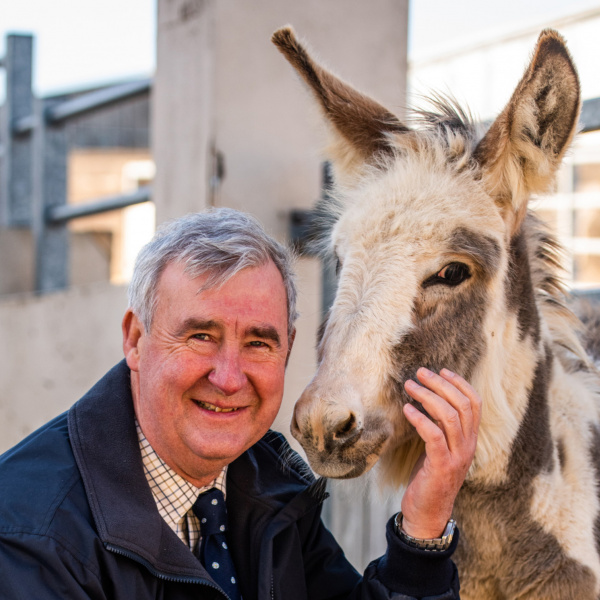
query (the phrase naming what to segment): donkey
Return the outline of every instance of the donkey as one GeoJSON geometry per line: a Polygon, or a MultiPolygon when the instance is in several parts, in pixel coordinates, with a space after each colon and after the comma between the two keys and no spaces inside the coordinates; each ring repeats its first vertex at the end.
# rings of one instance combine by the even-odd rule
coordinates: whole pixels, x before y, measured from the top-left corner
{"type": "Polygon", "coordinates": [[[332,130],[329,157],[334,166],[333,221],[327,243],[339,264],[337,295],[323,325],[318,346],[318,370],[295,407],[292,432],[304,448],[312,468],[324,477],[345,478],[360,476],[376,463],[382,482],[401,488],[424,447],[402,414],[403,405],[411,400],[402,385],[422,365],[436,371],[445,366],[468,379],[483,398],[483,413],[475,459],[455,503],[455,516],[461,530],[461,542],[455,555],[465,599],[583,600],[600,598],[599,513],[600,444],[599,377],[578,336],[578,321],[569,308],[560,277],[560,247],[528,209],[530,195],[547,192],[575,131],[581,106],[578,75],[561,35],[549,29],[540,34],[533,57],[505,109],[486,132],[481,132],[454,102],[435,96],[432,110],[417,113],[417,126],[407,126],[389,111],[318,65],[287,26],[274,33],[273,40],[313,93],[332,130]]]}

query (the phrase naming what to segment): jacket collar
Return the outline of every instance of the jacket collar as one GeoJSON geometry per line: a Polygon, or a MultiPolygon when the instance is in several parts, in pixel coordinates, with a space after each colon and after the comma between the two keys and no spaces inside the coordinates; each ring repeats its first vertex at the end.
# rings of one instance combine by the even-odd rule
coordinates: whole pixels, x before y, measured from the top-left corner
{"type": "MultiPolygon", "coordinates": [[[[145,477],[136,432],[130,381],[130,369],[122,361],[112,369],[79,401],[70,409],[68,417],[71,443],[100,538],[109,547],[134,554],[152,570],[181,577],[208,579],[206,571],[160,516],[145,477]]],[[[227,478],[227,499],[232,531],[241,540],[231,545],[238,550],[238,560],[243,560],[242,552],[255,551],[262,554],[268,550],[265,540],[323,500],[324,487],[322,482],[315,482],[311,474],[297,469],[292,460],[282,461],[282,454],[293,455],[280,435],[270,431],[264,438],[230,465],[227,478]],[[249,549],[248,544],[257,544],[249,549]]]]}
{"type": "Polygon", "coordinates": [[[160,516],[145,477],[137,438],[130,382],[130,371],[123,360],[102,378],[87,394],[70,409],[68,418],[71,443],[100,539],[107,545],[136,555],[158,571],[190,577],[206,577],[200,564],[160,516]]]}

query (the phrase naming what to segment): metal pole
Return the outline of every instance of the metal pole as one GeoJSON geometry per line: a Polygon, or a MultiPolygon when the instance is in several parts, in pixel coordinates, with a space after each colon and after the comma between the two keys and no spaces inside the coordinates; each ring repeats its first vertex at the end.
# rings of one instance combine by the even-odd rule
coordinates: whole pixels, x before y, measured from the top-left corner
{"type": "Polygon", "coordinates": [[[108,197],[90,201],[83,204],[68,205],[70,204],[50,206],[46,211],[46,221],[50,224],[56,224],[79,218],[103,213],[124,208],[149,201],[151,197],[151,191],[149,186],[141,188],[130,194],[108,197]]]}
{"type": "Polygon", "coordinates": [[[14,127],[17,122],[33,114],[32,74],[33,60],[33,37],[29,35],[8,35],[6,42],[6,54],[3,62],[6,72],[6,97],[1,127],[4,146],[4,153],[2,162],[1,181],[2,190],[1,197],[0,224],[11,227],[30,227],[32,218],[32,142],[31,135],[24,133],[20,135],[15,133],[14,127]]]}
{"type": "Polygon", "coordinates": [[[51,125],[47,124],[44,116],[48,107],[44,100],[40,99],[36,104],[36,118],[38,125],[34,132],[35,150],[35,166],[34,170],[35,212],[34,233],[36,248],[36,270],[35,281],[36,291],[43,293],[64,289],[68,286],[70,265],[69,260],[69,241],[66,221],[50,222],[46,221],[46,214],[53,209],[66,204],[67,190],[67,142],[64,124],[51,125]]]}

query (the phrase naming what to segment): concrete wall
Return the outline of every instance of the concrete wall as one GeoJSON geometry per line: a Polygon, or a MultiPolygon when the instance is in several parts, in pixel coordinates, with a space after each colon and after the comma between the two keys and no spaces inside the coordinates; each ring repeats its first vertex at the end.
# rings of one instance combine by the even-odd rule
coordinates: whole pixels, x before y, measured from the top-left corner
{"type": "Polygon", "coordinates": [[[127,304],[125,288],[102,283],[72,288],[66,292],[41,296],[28,295],[4,299],[0,304],[0,365],[0,453],[15,444],[26,435],[69,407],[109,368],[122,358],[120,322],[127,304]]]}
{"type": "Polygon", "coordinates": [[[33,290],[35,276],[34,269],[34,254],[33,237],[30,229],[0,229],[0,297],[6,294],[33,290]]]}
{"type": "Polygon", "coordinates": [[[226,176],[216,192],[215,203],[253,211],[269,229],[282,239],[287,233],[289,208],[310,208],[319,194],[321,150],[325,141],[324,124],[314,102],[288,63],[270,41],[273,30],[290,23],[322,61],[346,80],[401,113],[405,95],[406,53],[406,2],[395,0],[313,0],[302,2],[267,0],[245,4],[246,10],[240,10],[241,2],[234,0],[218,0],[218,16],[215,28],[216,49],[214,147],[224,158],[226,176]]]}
{"type": "Polygon", "coordinates": [[[333,70],[401,114],[405,101],[407,0],[308,0],[300,3],[293,0],[158,0],[158,56],[153,97],[153,150],[157,166],[154,190],[158,222],[214,204],[246,209],[254,213],[281,239],[287,234],[289,208],[309,208],[319,194],[323,123],[302,85],[269,39],[276,28],[289,23],[333,70]],[[215,178],[217,155],[223,158],[225,176],[221,182],[215,178]]]}

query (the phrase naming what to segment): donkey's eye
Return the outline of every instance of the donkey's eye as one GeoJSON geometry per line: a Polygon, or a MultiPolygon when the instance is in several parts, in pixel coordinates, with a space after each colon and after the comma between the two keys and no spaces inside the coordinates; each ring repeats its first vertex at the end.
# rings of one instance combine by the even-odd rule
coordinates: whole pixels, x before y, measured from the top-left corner
{"type": "Polygon", "coordinates": [[[445,283],[449,285],[458,285],[470,277],[470,272],[468,266],[462,263],[455,262],[457,263],[451,263],[445,266],[441,271],[437,273],[436,277],[440,279],[445,283]]]}
{"type": "Polygon", "coordinates": [[[443,267],[437,274],[430,277],[424,281],[423,286],[427,286],[435,284],[441,284],[451,286],[456,286],[471,277],[470,269],[467,265],[457,262],[453,262],[443,267]]]}

